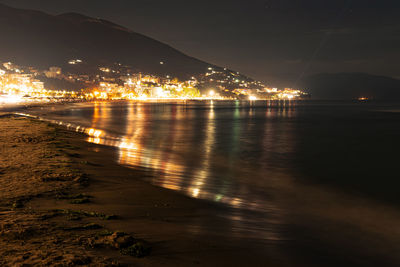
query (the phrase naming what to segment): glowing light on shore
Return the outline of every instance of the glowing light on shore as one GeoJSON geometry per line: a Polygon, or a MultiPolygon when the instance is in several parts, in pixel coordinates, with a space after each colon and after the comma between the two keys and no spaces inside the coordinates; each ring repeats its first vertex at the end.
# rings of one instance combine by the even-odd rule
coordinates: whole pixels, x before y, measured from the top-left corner
{"type": "Polygon", "coordinates": [[[255,96],[249,96],[249,100],[252,101],[253,101],[257,100],[257,97],[255,96]]]}
{"type": "Polygon", "coordinates": [[[101,130],[93,129],[95,128],[92,128],[88,129],[88,130],[87,134],[92,137],[98,138],[102,135],[102,131],[101,130]]]}
{"type": "Polygon", "coordinates": [[[199,196],[200,192],[201,191],[197,188],[193,188],[195,189],[192,189],[192,196],[196,198],[199,196]]]}
{"type": "Polygon", "coordinates": [[[0,103],[5,103],[10,104],[23,102],[24,101],[22,97],[18,95],[6,95],[4,96],[0,96],[0,103]]]}
{"type": "Polygon", "coordinates": [[[137,98],[140,100],[146,100],[149,98],[147,96],[143,94],[144,95],[141,95],[137,98]]]}
{"type": "Polygon", "coordinates": [[[103,131],[97,130],[96,130],[93,135],[94,137],[99,138],[101,136],[102,132],[103,131]]]}

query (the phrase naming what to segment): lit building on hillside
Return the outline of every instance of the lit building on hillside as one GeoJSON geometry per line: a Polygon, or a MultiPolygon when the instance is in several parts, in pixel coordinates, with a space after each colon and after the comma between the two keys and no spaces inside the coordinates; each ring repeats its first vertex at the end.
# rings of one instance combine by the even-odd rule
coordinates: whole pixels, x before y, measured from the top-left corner
{"type": "Polygon", "coordinates": [[[48,71],[45,72],[46,77],[49,78],[58,78],[62,73],[62,69],[59,67],[50,67],[48,71]]]}

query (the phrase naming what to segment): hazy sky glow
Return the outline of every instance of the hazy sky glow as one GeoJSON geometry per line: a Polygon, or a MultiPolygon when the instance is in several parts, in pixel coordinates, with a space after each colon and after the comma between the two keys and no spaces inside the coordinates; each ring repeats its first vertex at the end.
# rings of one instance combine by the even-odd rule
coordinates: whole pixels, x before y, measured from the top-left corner
{"type": "Polygon", "coordinates": [[[144,0],[140,1],[118,0],[0,0],[0,2],[16,7],[37,9],[54,14],[69,12],[78,12],[91,16],[105,18],[166,43],[190,55],[221,66],[226,66],[266,82],[283,82],[289,86],[304,75],[320,72],[365,72],[400,78],[400,1],[396,0],[278,0],[206,0],[200,1],[166,0],[144,0]]]}

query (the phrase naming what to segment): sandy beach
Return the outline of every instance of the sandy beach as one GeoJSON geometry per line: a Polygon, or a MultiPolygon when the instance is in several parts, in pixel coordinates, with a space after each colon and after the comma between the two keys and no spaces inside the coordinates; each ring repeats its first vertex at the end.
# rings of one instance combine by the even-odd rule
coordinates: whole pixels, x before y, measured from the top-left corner
{"type": "MultiPolygon", "coordinates": [[[[206,201],[195,200],[172,191],[156,187],[141,180],[141,173],[121,166],[111,160],[111,154],[116,152],[111,148],[87,143],[81,134],[67,131],[40,121],[5,114],[1,116],[0,140],[1,144],[0,187],[1,220],[0,235],[0,266],[27,266],[31,265],[68,266],[82,265],[101,266],[189,266],[193,265],[220,266],[230,263],[236,267],[244,264],[257,265],[257,260],[269,258],[260,248],[266,245],[251,241],[231,242],[218,236],[219,230],[224,231],[226,220],[217,214],[223,214],[223,208],[206,201]],[[244,246],[249,250],[245,253],[237,254],[242,251],[244,246]],[[128,249],[136,245],[134,252],[128,249]]],[[[267,253],[279,254],[272,250],[267,253]]]]}
{"type": "Polygon", "coordinates": [[[73,192],[85,187],[88,182],[86,174],[79,170],[79,166],[71,160],[72,154],[65,150],[69,148],[59,137],[62,132],[44,123],[22,118],[4,115],[1,118],[1,144],[0,187],[1,222],[0,233],[0,265],[5,266],[56,265],[66,266],[83,264],[106,265],[115,265],[116,262],[103,256],[99,252],[87,250],[91,241],[97,238],[98,232],[107,230],[98,223],[99,219],[112,219],[104,214],[84,212],[78,207],[74,209],[66,209],[62,204],[46,209],[36,209],[32,206],[31,201],[45,198],[58,199],[62,202],[79,204],[89,202],[90,196],[77,194],[73,195],[73,192]]]}

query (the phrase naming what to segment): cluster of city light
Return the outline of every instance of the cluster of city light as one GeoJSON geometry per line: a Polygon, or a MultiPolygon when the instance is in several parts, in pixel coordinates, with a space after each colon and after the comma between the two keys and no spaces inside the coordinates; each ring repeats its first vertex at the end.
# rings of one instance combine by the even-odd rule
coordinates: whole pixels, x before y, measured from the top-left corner
{"type": "Polygon", "coordinates": [[[37,81],[32,81],[28,76],[20,74],[7,74],[4,70],[0,70],[0,103],[13,103],[22,102],[25,100],[24,97],[28,92],[39,93],[44,90],[43,86],[37,81]]]}
{"type": "MultiPolygon", "coordinates": [[[[0,74],[0,102],[8,102],[12,103],[25,101],[25,102],[34,100],[39,101],[50,101],[50,99],[66,99],[105,100],[155,100],[159,99],[170,100],[183,100],[187,99],[204,100],[217,100],[232,99],[232,97],[227,97],[221,96],[217,89],[211,89],[203,95],[194,87],[178,83],[173,85],[169,84],[165,84],[152,87],[145,86],[143,82],[137,82],[127,81],[124,86],[106,83],[101,83],[99,88],[83,90],[78,92],[62,90],[46,90],[41,82],[20,74],[6,74],[3,70],[0,74]]],[[[280,91],[274,91],[273,98],[278,99],[294,99],[301,96],[301,92],[297,90],[288,90],[280,91]]],[[[240,94],[245,96],[249,100],[253,101],[261,99],[268,99],[260,93],[255,93],[250,90],[240,91],[240,94]]]]}
{"type": "Polygon", "coordinates": [[[266,88],[254,90],[244,89],[236,89],[232,92],[239,96],[243,96],[248,98],[248,99],[253,101],[256,100],[288,100],[299,99],[304,97],[308,95],[307,94],[299,90],[290,88],[286,88],[282,90],[281,90],[277,88],[270,88],[266,87],[266,88]]]}
{"type": "Polygon", "coordinates": [[[46,90],[43,83],[38,80],[34,79],[31,75],[27,74],[13,73],[9,74],[2,70],[0,72],[0,103],[14,103],[23,102],[48,101],[56,99],[77,98],[82,97],[81,94],[73,91],[59,90],[46,90]]]}
{"type": "Polygon", "coordinates": [[[83,92],[84,98],[89,99],[102,99],[104,100],[109,99],[113,100],[117,99],[140,100],[167,99],[197,99],[202,97],[198,89],[194,85],[192,81],[181,82],[176,79],[170,80],[170,79],[162,81],[158,77],[147,75],[138,75],[136,76],[128,76],[123,80],[124,84],[122,85],[110,82],[100,82],[98,88],[85,90],[83,92]]]}
{"type": "Polygon", "coordinates": [[[82,63],[83,61],[79,59],[73,59],[67,62],[71,65],[74,65],[82,63]]]}
{"type": "MultiPolygon", "coordinates": [[[[9,102],[50,101],[59,99],[102,100],[184,100],[188,99],[203,100],[221,100],[246,99],[251,101],[260,100],[289,100],[301,98],[306,95],[300,90],[288,88],[282,89],[262,87],[260,82],[246,80],[240,73],[210,67],[204,76],[221,75],[230,84],[222,85],[218,84],[206,84],[199,78],[193,77],[185,82],[170,78],[168,74],[164,78],[158,76],[127,73],[116,78],[112,73],[120,73],[120,70],[107,67],[98,67],[104,75],[98,75],[94,78],[84,74],[63,74],[61,67],[51,67],[47,70],[42,71],[27,67],[21,67],[9,62],[3,64],[4,70],[0,68],[0,103],[9,102]],[[74,83],[79,82],[87,84],[86,88],[79,91],[55,90],[49,90],[45,89],[44,83],[36,78],[43,75],[50,79],[63,80],[74,83]],[[251,85],[257,85],[257,88],[252,88],[251,85]],[[202,94],[198,88],[202,88],[202,94]]],[[[73,59],[67,62],[73,65],[84,63],[79,59],[73,59]]]]}

